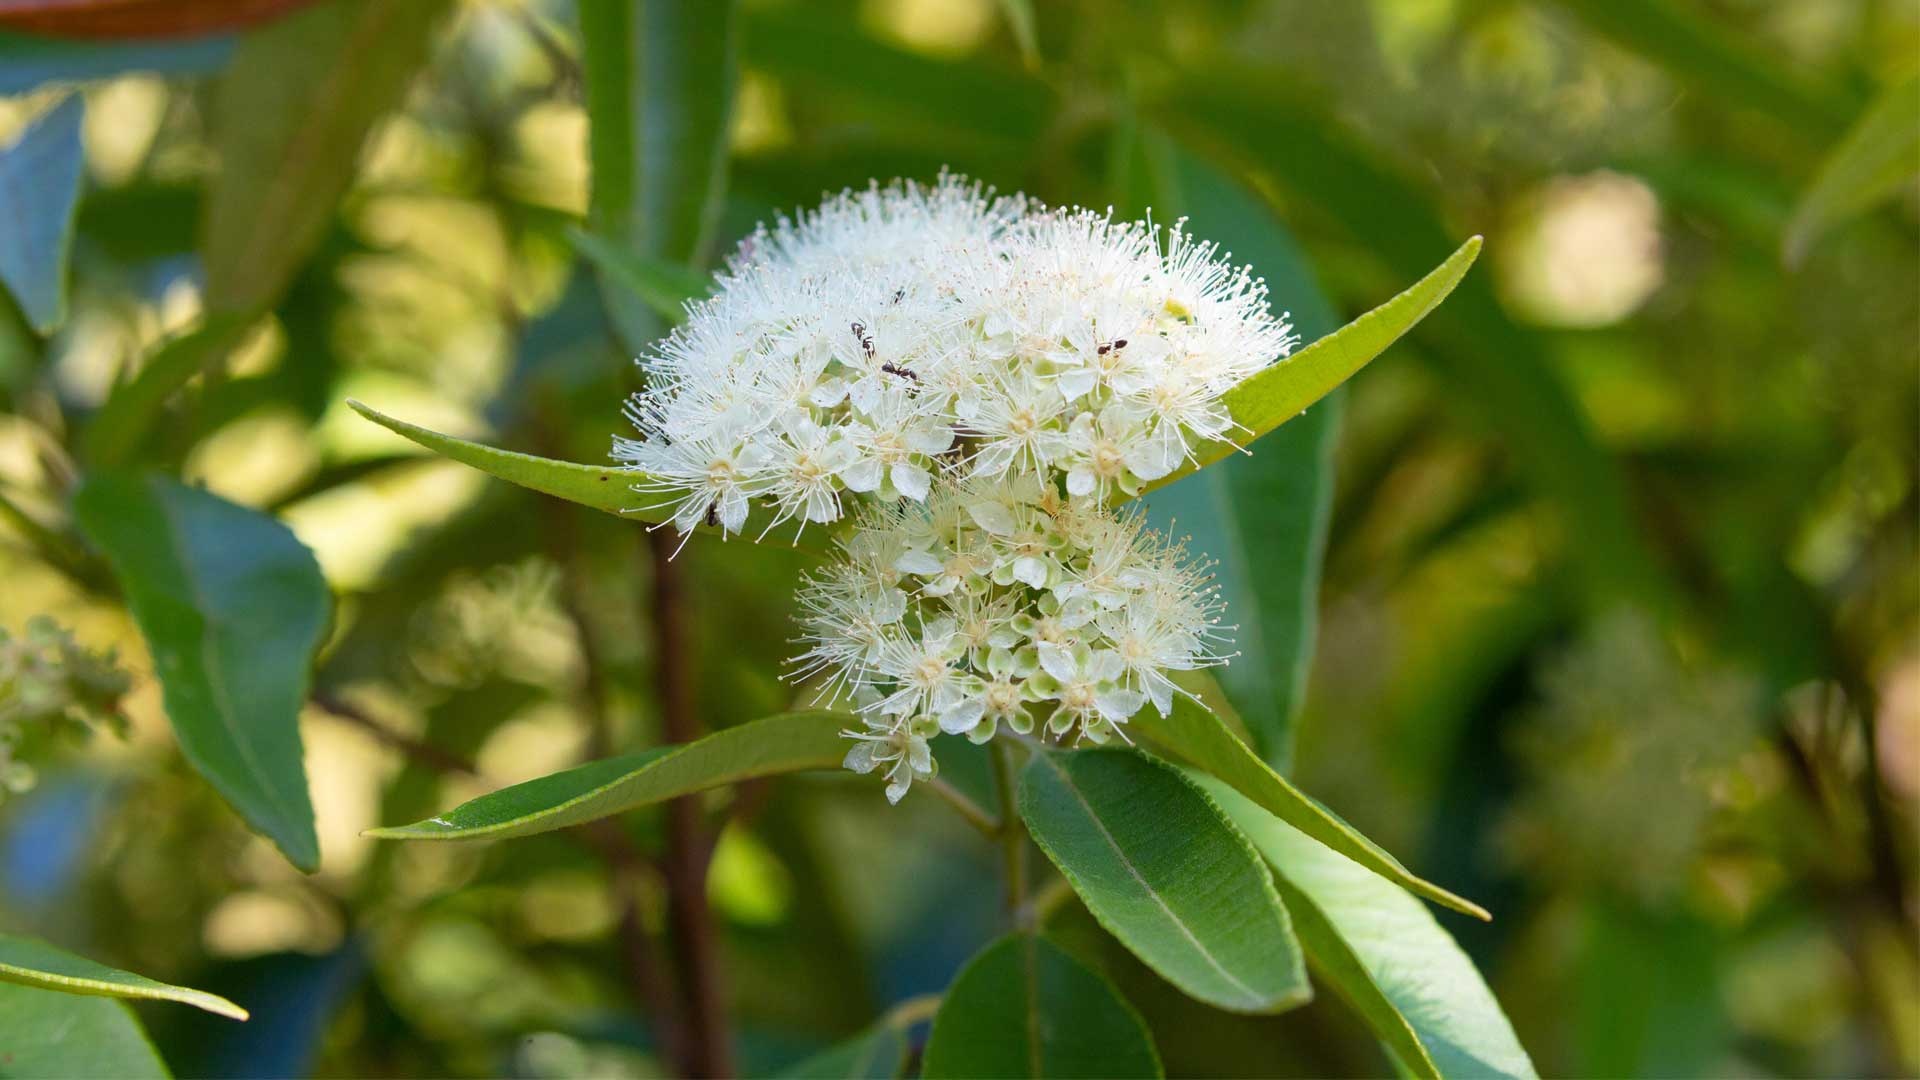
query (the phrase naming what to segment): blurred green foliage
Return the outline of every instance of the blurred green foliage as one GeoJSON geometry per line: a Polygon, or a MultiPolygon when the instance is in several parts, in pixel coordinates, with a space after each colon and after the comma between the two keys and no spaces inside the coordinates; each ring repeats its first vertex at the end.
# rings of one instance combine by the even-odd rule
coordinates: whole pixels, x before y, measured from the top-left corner
{"type": "MultiPolygon", "coordinates": [[[[1253,193],[1337,314],[1365,311],[1483,232],[1483,265],[1433,319],[1351,383],[1336,437],[1329,537],[1292,776],[1420,873],[1493,909],[1490,926],[1437,912],[1479,966],[1545,1075],[1892,1074],[1920,1071],[1914,839],[1920,788],[1920,216],[1911,127],[1874,100],[1911,84],[1920,13],[1894,0],[1117,0],[744,0],[715,48],[735,49],[725,197],[706,237],[613,232],[642,252],[689,260],[830,189],[951,168],[1052,201],[1135,207],[1134,149],[1168,139],[1253,193]],[[1855,167],[1873,198],[1843,192],[1782,258],[1805,193],[1855,167]],[[1892,130],[1871,154],[1829,164],[1860,128],[1892,130]]],[[[661,740],[644,532],[427,457],[350,413],[346,398],[508,448],[599,465],[639,374],[627,360],[653,316],[605,303],[569,232],[595,217],[586,118],[591,2],[469,0],[441,5],[324,4],[242,33],[123,44],[0,35],[0,145],[81,98],[84,161],[62,320],[0,297],[0,630],[55,616],[0,643],[99,707],[122,690],[93,654],[117,647],[134,673],[127,741],[47,747],[37,788],[0,806],[0,924],[149,976],[220,992],[255,1013],[248,1026],[137,1006],[166,1061],[181,1075],[650,1075],[668,1072],[630,957],[667,946],[661,814],[633,813],[608,834],[554,833],[481,846],[374,843],[361,830],[418,820],[493,788],[661,740]],[[179,759],[141,641],[69,509],[81,473],[112,462],[167,467],[228,500],[275,514],[316,554],[336,602],[303,722],[321,871],[298,875],[179,759]]],[[[927,798],[881,814],[867,785],[809,776],[740,793],[710,875],[739,1064],[755,1074],[791,1066],[950,980],[999,931],[992,850],[927,798]]],[[[1049,924],[1073,962],[1108,975],[1154,1033],[1169,1075],[1379,1075],[1388,1060],[1332,993],[1280,1017],[1229,1017],[1181,997],[1068,903],[1049,924]]],[[[695,700],[713,728],[785,711],[791,585],[806,554],[697,541],[681,557],[695,700]]],[[[725,110],[712,67],[650,56],[634,93],[725,110]]],[[[1186,188],[1194,222],[1229,230],[1247,196],[1186,188]]],[[[987,791],[985,758],[955,753],[942,779],[987,791]]],[[[620,166],[645,191],[646,147],[620,166]]],[[[1222,233],[1248,259],[1277,249],[1222,233]]]]}

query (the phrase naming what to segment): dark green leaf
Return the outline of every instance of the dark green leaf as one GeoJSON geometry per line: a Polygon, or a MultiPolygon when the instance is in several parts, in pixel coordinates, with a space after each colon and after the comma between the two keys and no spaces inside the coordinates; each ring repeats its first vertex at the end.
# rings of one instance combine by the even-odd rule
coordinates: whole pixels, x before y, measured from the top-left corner
{"type": "Polygon", "coordinates": [[[686,317],[686,305],[705,297],[711,292],[711,278],[679,263],[647,257],[625,249],[603,237],[573,228],[567,235],[577,251],[594,264],[606,285],[622,287],[639,299],[660,319],[669,325],[678,325],[686,317]]]}
{"type": "Polygon", "coordinates": [[[66,313],[66,278],[83,167],[81,128],[85,105],[76,94],[35,120],[12,144],[0,150],[0,281],[11,291],[31,326],[43,335],[63,323],[66,313]]]}
{"type": "Polygon", "coordinates": [[[307,695],[312,657],[327,627],[331,597],[313,554],[275,519],[155,474],[103,473],[89,477],[75,496],[76,519],[84,532],[106,555],[155,662],[166,710],[185,756],[253,827],[269,837],[296,866],[312,871],[319,855],[304,769],[298,718],[307,695]]]}
{"type": "Polygon", "coordinates": [[[473,800],[441,816],[403,826],[371,830],[368,835],[388,839],[449,840],[516,837],[560,829],[701,790],[768,775],[839,766],[848,746],[838,733],[854,721],[843,712],[811,711],[776,715],[719,731],[692,743],[656,747],[621,757],[606,759],[508,787],[473,800]]]}
{"type": "Polygon", "coordinates": [[[0,981],[70,994],[175,1001],[239,1021],[249,1018],[246,1010],[223,998],[203,991],[162,983],[137,974],[116,969],[29,938],[0,934],[0,981]]]}
{"type": "Polygon", "coordinates": [[[1920,73],[1892,85],[1857,121],[1844,139],[1825,160],[1798,203],[1783,243],[1785,260],[1797,265],[1820,236],[1837,224],[1872,207],[1920,171],[1920,73]]]}
{"type": "MultiPolygon", "coordinates": [[[[1219,581],[1233,622],[1240,659],[1221,670],[1220,680],[1246,720],[1263,758],[1282,773],[1291,763],[1293,722],[1303,700],[1315,639],[1319,583],[1332,507],[1333,461],[1343,399],[1337,390],[1261,441],[1252,455],[1235,455],[1147,498],[1153,520],[1190,538],[1193,549],[1219,561],[1219,581]]],[[[1231,239],[1233,253],[1267,280],[1275,307],[1290,311],[1300,335],[1312,342],[1337,329],[1338,321],[1288,232],[1253,195],[1196,157],[1167,145],[1163,169],[1158,170],[1154,208],[1167,218],[1186,217],[1195,235],[1231,239]]]]}
{"type": "Polygon", "coordinates": [[[1103,926],[1158,973],[1195,999],[1235,1012],[1277,1012],[1306,1001],[1312,996],[1286,914],[1266,871],[1244,837],[1223,820],[1214,804],[1175,768],[1135,752],[1115,750],[1059,752],[1038,750],[1020,778],[1019,809],[1033,836],[1103,926]]]}
{"type": "Polygon", "coordinates": [[[1209,709],[1184,695],[1176,695],[1169,717],[1146,708],[1129,721],[1129,730],[1145,737],[1170,754],[1222,780],[1287,823],[1370,870],[1440,904],[1484,920],[1491,918],[1484,908],[1413,875],[1393,857],[1269,767],[1209,709]]]}
{"type": "Polygon", "coordinates": [[[122,1080],[169,1077],[169,1072],[131,1010],[121,1001],[60,993],[0,983],[0,1077],[32,1078],[36,1080],[96,1080],[107,1077],[122,1080]]]}
{"type": "Polygon", "coordinates": [[[1215,777],[1197,778],[1278,872],[1277,882],[1316,970],[1350,1001],[1406,1071],[1421,1077],[1534,1077],[1534,1067],[1493,995],[1471,961],[1422,903],[1404,890],[1292,828],[1215,777]]]}
{"type": "MultiPolygon", "coordinates": [[[[589,217],[595,233],[632,256],[698,267],[709,258],[724,198],[729,129],[736,80],[734,0],[582,0],[579,13],[584,52],[593,180],[589,217]]],[[[637,304],[629,286],[611,280],[602,261],[602,293],[627,349],[637,352],[657,335],[659,324],[644,304],[637,304]]]]}
{"type": "Polygon", "coordinates": [[[1300,415],[1384,351],[1441,304],[1471,267],[1481,247],[1480,237],[1471,238],[1424,277],[1398,295],[1281,362],[1275,363],[1228,391],[1224,400],[1236,423],[1243,428],[1237,443],[1213,442],[1195,448],[1193,459],[1167,476],[1148,485],[1148,490],[1158,489],[1246,447],[1265,434],[1300,415]]]}
{"type": "Polygon", "coordinates": [[[129,381],[117,386],[88,424],[84,441],[89,458],[97,466],[123,465],[133,459],[153,428],[168,397],[198,374],[212,367],[243,341],[257,318],[243,313],[214,314],[193,330],[171,338],[159,346],[129,381]]]}
{"type": "Polygon", "coordinates": [[[220,82],[213,103],[212,141],[220,163],[209,179],[203,242],[208,307],[216,312],[253,310],[272,305],[323,236],[336,204],[355,174],[361,147],[374,123],[395,106],[426,55],[431,28],[448,5],[445,0],[366,4],[353,0],[327,0],[247,33],[220,82]]]}
{"type": "Polygon", "coordinates": [[[1164,1074],[1150,1035],[1140,1018],[1108,982],[1043,937],[1019,933],[999,939],[974,957],[953,981],[937,1013],[924,1057],[922,1075],[929,1080],[952,1078],[1158,1077],[1164,1074]]]}

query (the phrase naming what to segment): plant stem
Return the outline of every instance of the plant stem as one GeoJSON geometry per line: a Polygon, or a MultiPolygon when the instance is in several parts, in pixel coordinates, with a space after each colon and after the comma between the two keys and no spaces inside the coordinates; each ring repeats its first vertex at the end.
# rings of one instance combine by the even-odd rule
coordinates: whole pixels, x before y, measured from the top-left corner
{"type": "MultiPolygon", "coordinates": [[[[711,849],[696,796],[686,796],[668,802],[665,869],[673,949],[683,988],[687,1054],[679,1069],[682,1076],[699,1078],[733,1076],[734,1070],[725,1014],[725,997],[717,955],[714,921],[707,902],[706,879],[711,849]]],[[[692,671],[681,569],[672,559],[677,537],[665,529],[645,533],[653,568],[651,617],[655,641],[655,673],[664,741],[683,744],[699,738],[702,729],[693,702],[692,671]]]]}
{"type": "Polygon", "coordinates": [[[1017,811],[1014,785],[1017,773],[1010,739],[994,742],[992,758],[1000,811],[999,832],[1005,870],[1006,897],[1005,906],[1016,928],[1024,928],[1029,914],[1025,907],[1026,881],[1026,833],[1017,811]]]}
{"type": "Polygon", "coordinates": [[[999,838],[1003,824],[989,814],[970,798],[947,782],[936,778],[925,782],[926,786],[946,802],[965,820],[989,838],[999,838]]]}

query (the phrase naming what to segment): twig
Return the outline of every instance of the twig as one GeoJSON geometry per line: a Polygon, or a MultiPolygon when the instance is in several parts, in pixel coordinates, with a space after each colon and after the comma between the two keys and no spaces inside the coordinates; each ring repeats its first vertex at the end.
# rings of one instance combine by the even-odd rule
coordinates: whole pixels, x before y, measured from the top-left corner
{"type": "Polygon", "coordinates": [[[990,839],[998,839],[1001,833],[1002,823],[989,814],[970,798],[946,781],[936,778],[924,782],[928,788],[945,801],[965,820],[990,839]]]}
{"type": "MultiPolygon", "coordinates": [[[[717,953],[713,917],[707,903],[706,880],[710,849],[701,818],[698,796],[684,796],[668,802],[665,871],[673,945],[684,991],[687,1054],[682,1063],[681,1075],[697,1078],[729,1076],[735,1073],[725,1015],[725,999],[717,953]]],[[[692,700],[691,664],[680,568],[672,559],[677,538],[665,529],[645,533],[653,570],[651,617],[655,639],[656,680],[665,742],[688,743],[698,738],[702,731],[692,700]]]]}
{"type": "Polygon", "coordinates": [[[999,798],[1000,819],[998,833],[1001,841],[1006,880],[1005,906],[1016,927],[1023,928],[1027,925],[1025,905],[1026,881],[1026,833],[1015,806],[1013,749],[1007,741],[1001,740],[993,744],[992,764],[999,798]]]}
{"type": "Polygon", "coordinates": [[[402,752],[406,757],[439,773],[455,773],[477,777],[478,771],[474,765],[458,755],[413,737],[394,731],[364,711],[328,692],[318,691],[311,695],[311,703],[334,717],[367,731],[377,740],[402,752]]]}

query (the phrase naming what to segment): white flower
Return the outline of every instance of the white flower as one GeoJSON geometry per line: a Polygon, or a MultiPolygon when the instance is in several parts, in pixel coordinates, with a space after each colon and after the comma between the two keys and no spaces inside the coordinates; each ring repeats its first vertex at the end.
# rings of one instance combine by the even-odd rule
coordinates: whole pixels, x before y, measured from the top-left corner
{"type": "Polygon", "coordinates": [[[616,441],[615,455],[639,474],[635,490],[664,496],[675,527],[741,531],[755,502],[771,507],[771,523],[826,524],[844,517],[849,492],[865,503],[922,502],[951,468],[978,478],[1030,479],[1077,496],[1131,494],[1181,468],[1201,441],[1230,440],[1235,427],[1222,395],[1294,347],[1290,324],[1269,311],[1264,284],[1184,233],[1079,210],[1050,210],[946,176],[930,187],[901,183],[838,195],[816,210],[756,231],[718,277],[716,295],[691,307],[686,322],[641,359],[649,386],[628,408],[639,436],[616,441]]]}
{"type": "Polygon", "coordinates": [[[975,742],[989,741],[1004,727],[1024,737],[1042,727],[1052,737],[1099,743],[1112,738],[1149,701],[1165,713],[1176,691],[1170,673],[1223,663],[1218,593],[1206,564],[1193,561],[1182,546],[1144,529],[1138,516],[1118,516],[1094,501],[1064,502],[1057,492],[1028,480],[937,486],[926,502],[868,509],[844,544],[845,559],[809,580],[801,595],[804,650],[792,677],[813,682],[823,702],[858,689],[856,707],[875,728],[965,735],[975,742]],[[1000,572],[1031,560],[1028,571],[1000,572]]]}
{"type": "Polygon", "coordinates": [[[929,734],[924,725],[904,724],[883,724],[868,720],[865,731],[846,730],[841,735],[856,742],[843,759],[844,767],[860,775],[883,769],[888,782],[885,791],[888,802],[896,804],[903,798],[915,778],[930,779],[937,774],[937,764],[932,758],[927,740],[929,734]]]}

